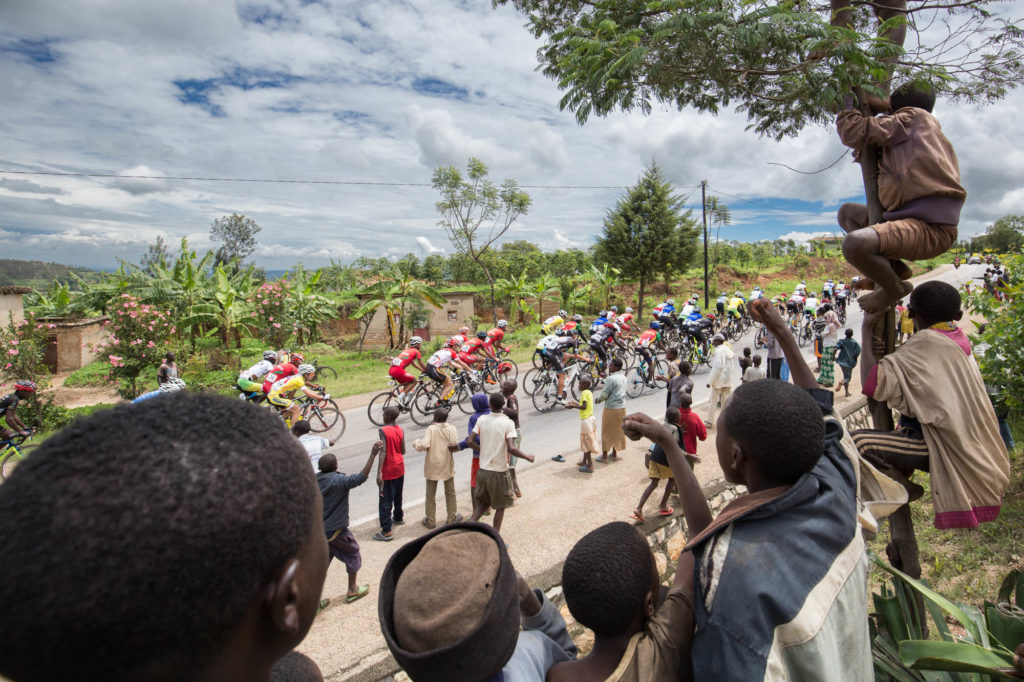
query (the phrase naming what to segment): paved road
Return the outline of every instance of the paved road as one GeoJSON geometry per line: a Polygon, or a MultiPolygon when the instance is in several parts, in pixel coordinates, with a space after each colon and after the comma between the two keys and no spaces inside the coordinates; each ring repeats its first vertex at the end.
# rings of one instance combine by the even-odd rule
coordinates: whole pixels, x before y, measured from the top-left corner
{"type": "MultiPolygon", "coordinates": [[[[518,466],[522,472],[539,475],[545,467],[572,467],[579,452],[578,419],[575,412],[556,411],[544,414],[536,412],[530,399],[520,388],[519,397],[524,451],[536,455],[536,462],[532,464],[520,460],[518,466]],[[549,458],[557,453],[565,453],[567,462],[558,464],[549,458]]],[[[365,407],[346,410],[347,429],[341,441],[332,450],[338,457],[340,470],[349,474],[361,470],[372,444],[377,438],[377,427],[369,422],[365,407]]],[[[398,421],[406,433],[406,475],[404,495],[408,523],[419,523],[426,483],[422,475],[423,454],[412,449],[412,442],[423,435],[425,428],[416,425],[404,414],[398,421]]],[[[351,527],[357,527],[377,523],[378,491],[372,479],[350,493],[351,527]]],[[[981,278],[985,266],[964,266],[955,271],[951,266],[937,270],[932,277],[947,281],[958,287],[968,280],[981,278]]],[[[664,413],[665,395],[661,390],[629,400],[628,411],[641,411],[660,417],[664,413]]],[[[467,499],[470,477],[471,453],[468,449],[455,455],[457,494],[462,501],[467,499]]],[[[705,386],[709,368],[702,366],[694,375],[694,404],[700,414],[704,415],[710,390],[705,386]]],[[[466,433],[468,416],[455,409],[450,416],[450,421],[462,436],[466,433]]],[[[848,314],[847,327],[853,328],[858,335],[862,313],[857,305],[851,305],[848,314]]],[[[739,355],[744,346],[753,346],[754,330],[732,345],[739,355]]],[[[814,358],[810,343],[804,350],[805,357],[814,358]]],[[[443,496],[439,490],[438,511],[443,514],[443,496]]]]}

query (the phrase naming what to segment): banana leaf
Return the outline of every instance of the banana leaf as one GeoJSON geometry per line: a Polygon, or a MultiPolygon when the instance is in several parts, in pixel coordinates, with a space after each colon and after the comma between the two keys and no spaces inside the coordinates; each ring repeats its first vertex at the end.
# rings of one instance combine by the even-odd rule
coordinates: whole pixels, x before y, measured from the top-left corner
{"type": "Polygon", "coordinates": [[[985,602],[985,617],[989,633],[996,642],[1012,652],[1018,644],[1024,643],[1024,611],[1007,603],[994,604],[985,602]]]}
{"type": "Polygon", "coordinates": [[[899,643],[900,659],[904,664],[920,670],[933,670],[980,673],[1006,679],[1014,679],[1012,662],[990,650],[970,643],[917,640],[910,640],[899,643]]]}

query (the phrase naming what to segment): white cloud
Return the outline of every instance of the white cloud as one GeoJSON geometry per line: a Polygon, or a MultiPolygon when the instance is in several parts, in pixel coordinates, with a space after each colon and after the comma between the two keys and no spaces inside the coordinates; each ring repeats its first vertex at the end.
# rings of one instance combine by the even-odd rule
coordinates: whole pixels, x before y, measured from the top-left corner
{"type": "Polygon", "coordinates": [[[416,241],[419,245],[424,255],[437,254],[444,253],[444,249],[433,245],[431,241],[426,237],[421,235],[416,238],[416,241]]]}
{"type": "Polygon", "coordinates": [[[799,244],[807,245],[811,239],[832,235],[833,233],[824,231],[818,232],[808,232],[793,231],[780,235],[775,239],[784,240],[791,240],[796,242],[799,244]]]}
{"type": "Polygon", "coordinates": [[[169,189],[168,181],[154,178],[163,176],[163,174],[144,165],[139,165],[119,171],[117,175],[130,176],[112,180],[109,185],[133,195],[141,195],[164,192],[169,189]]]}

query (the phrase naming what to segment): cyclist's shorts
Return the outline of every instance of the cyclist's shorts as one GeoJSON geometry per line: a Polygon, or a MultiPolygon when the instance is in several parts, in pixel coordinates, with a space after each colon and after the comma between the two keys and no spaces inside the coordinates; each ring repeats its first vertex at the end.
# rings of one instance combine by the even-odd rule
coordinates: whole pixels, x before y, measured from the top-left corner
{"type": "Polygon", "coordinates": [[[283,397],[278,393],[274,392],[268,393],[267,399],[270,404],[283,409],[287,409],[293,406],[294,401],[283,397]]]}
{"type": "Polygon", "coordinates": [[[458,353],[458,359],[467,364],[474,364],[480,360],[477,356],[466,353],[458,353]]]}
{"type": "Polygon", "coordinates": [[[447,379],[446,375],[438,370],[437,366],[431,365],[427,365],[424,374],[433,380],[440,383],[444,383],[447,379]]]}
{"type": "Polygon", "coordinates": [[[389,376],[400,384],[406,384],[415,382],[415,378],[407,372],[405,368],[398,366],[391,366],[389,369],[389,376]]]}
{"type": "Polygon", "coordinates": [[[240,378],[236,383],[237,386],[241,391],[249,393],[254,392],[262,392],[263,383],[240,378]]]}
{"type": "Polygon", "coordinates": [[[716,302],[716,309],[720,314],[725,312],[725,304],[722,302],[716,302]]]}
{"type": "Polygon", "coordinates": [[[564,372],[565,368],[563,360],[563,356],[561,352],[553,351],[547,351],[546,357],[553,369],[554,369],[558,372],[564,372]]]}
{"type": "Polygon", "coordinates": [[[740,317],[740,313],[737,309],[732,308],[728,309],[728,316],[731,318],[736,318],[740,317]]]}
{"type": "Polygon", "coordinates": [[[788,301],[786,305],[788,311],[795,314],[798,310],[798,306],[796,302],[792,301],[788,301]]]}

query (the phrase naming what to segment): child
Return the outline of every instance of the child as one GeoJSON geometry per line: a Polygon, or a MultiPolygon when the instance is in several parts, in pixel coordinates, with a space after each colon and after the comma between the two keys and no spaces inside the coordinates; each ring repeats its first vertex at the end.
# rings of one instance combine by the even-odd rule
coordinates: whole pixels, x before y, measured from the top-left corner
{"type": "Polygon", "coordinates": [[[479,458],[480,456],[479,447],[474,447],[469,441],[476,423],[480,417],[485,415],[490,414],[490,410],[487,395],[483,393],[476,393],[471,398],[471,404],[474,409],[474,413],[470,416],[467,427],[467,438],[459,442],[455,447],[453,451],[460,451],[466,449],[467,447],[472,449],[473,455],[471,466],[471,497],[475,498],[475,492],[480,464],[479,458]]]}
{"type": "Polygon", "coordinates": [[[752,361],[751,357],[752,351],[751,347],[745,347],[742,352],[742,356],[739,358],[738,362],[740,369],[740,380],[742,381],[747,369],[752,366],[752,361]]]}
{"type": "Polygon", "coordinates": [[[678,372],[669,383],[668,388],[670,397],[669,406],[678,408],[681,405],[683,393],[692,394],[694,385],[691,377],[693,370],[691,363],[685,360],[678,362],[678,372]]]}
{"type": "Polygon", "coordinates": [[[766,373],[762,366],[762,357],[759,353],[752,356],[752,366],[746,370],[743,376],[742,381],[746,383],[766,378],[766,373]]]}
{"type": "Polygon", "coordinates": [[[665,354],[665,358],[668,370],[665,375],[656,375],[656,381],[664,381],[667,387],[666,398],[666,407],[672,406],[672,394],[671,383],[674,378],[679,375],[678,354],[678,349],[674,346],[667,349],[665,354]]]}
{"type": "Polygon", "coordinates": [[[405,447],[403,430],[395,423],[399,415],[399,409],[395,405],[384,408],[382,415],[385,426],[379,429],[379,437],[385,444],[385,454],[378,464],[377,481],[379,492],[379,514],[380,530],[372,536],[374,540],[389,541],[393,540],[392,525],[405,525],[402,501],[405,469],[404,464],[405,447]]]}
{"type": "MultiPolygon", "coordinates": [[[[674,513],[674,509],[667,504],[674,487],[674,478],[663,449],[655,443],[651,447],[650,461],[648,466],[650,482],[643,492],[636,508],[631,515],[632,520],[637,523],[643,523],[644,519],[642,510],[648,498],[657,488],[661,480],[668,480],[659,507],[658,515],[663,516],[669,516],[674,513]]],[[[682,432],[679,426],[680,412],[678,408],[670,407],[666,412],[664,424],[680,446],[682,445],[682,432]]]]}
{"type": "Polygon", "coordinates": [[[124,404],[83,417],[46,439],[0,488],[0,518],[13,520],[0,535],[0,562],[6,579],[0,582],[0,676],[14,680],[267,680],[275,662],[302,642],[314,619],[329,560],[315,479],[304,450],[273,414],[240,400],[202,393],[179,392],[137,405],[124,404]],[[209,428],[182,428],[183,424],[231,425],[231,437],[209,428]]]}
{"type": "Polygon", "coordinates": [[[845,330],[845,337],[837,342],[837,353],[836,362],[841,368],[843,375],[842,380],[836,385],[835,390],[838,393],[841,389],[845,389],[845,396],[850,397],[849,384],[852,377],[853,370],[856,366],[861,350],[859,343],[854,338],[854,331],[849,328],[845,330]]]}
{"type": "MultiPolygon", "coordinates": [[[[738,388],[723,411],[716,443],[719,461],[727,481],[747,486],[748,492],[729,503],[712,523],[704,496],[680,496],[689,529],[694,535],[686,546],[694,560],[693,579],[696,628],[692,647],[693,667],[706,679],[873,679],[870,635],[867,626],[867,558],[857,519],[857,478],[854,465],[839,443],[843,430],[837,421],[823,422],[822,411],[830,402],[833,392],[814,388],[817,382],[780,315],[767,301],[754,300],[750,311],[783,345],[795,386],[777,381],[751,381],[738,388]]],[[[641,413],[627,417],[627,432],[631,438],[649,437],[659,443],[676,463],[681,456],[673,436],[663,427],[641,413]]],[[[672,466],[681,490],[697,482],[687,466],[672,466]]]]}
{"type": "MultiPolygon", "coordinates": [[[[317,481],[323,500],[323,522],[331,557],[337,559],[345,564],[348,577],[348,589],[345,603],[352,603],[368,594],[369,585],[357,586],[357,575],[362,563],[359,545],[349,528],[349,490],[365,483],[372,468],[374,460],[384,446],[383,441],[377,441],[373,445],[369,456],[361,472],[353,475],[345,475],[337,471],[338,465],[335,455],[329,453],[319,457],[319,471],[317,481]]],[[[326,606],[323,599],[320,606],[326,606]]]]}
{"type": "Polygon", "coordinates": [[[311,461],[314,471],[318,471],[318,461],[323,450],[334,445],[334,441],[327,440],[321,436],[310,433],[311,427],[307,420],[299,420],[293,426],[291,430],[293,435],[298,439],[305,449],[311,461]]]}
{"type": "MultiPolygon", "coordinates": [[[[516,381],[512,380],[504,380],[501,384],[501,392],[506,401],[503,409],[503,413],[512,420],[516,430],[515,445],[518,449],[521,445],[522,436],[519,418],[519,407],[515,392],[518,386],[516,381]]],[[[512,479],[514,491],[517,498],[521,498],[522,494],[519,487],[516,472],[516,464],[517,458],[509,457],[509,471],[512,479]]]]}
{"type": "Polygon", "coordinates": [[[707,439],[707,430],[701,418],[691,409],[692,401],[692,394],[687,393],[683,395],[681,404],[679,408],[679,427],[682,433],[682,447],[687,461],[692,469],[695,463],[700,461],[697,455],[697,440],[703,441],[707,439]]]}
{"type": "Polygon", "coordinates": [[[504,511],[515,503],[508,463],[509,455],[533,462],[535,456],[523,453],[515,445],[515,427],[511,420],[501,412],[504,402],[503,395],[496,393],[489,396],[490,414],[481,416],[475,423],[469,442],[478,446],[480,454],[480,466],[474,498],[474,508],[471,521],[477,521],[489,507],[494,509],[494,530],[500,532],[504,511]]]}
{"type": "Polygon", "coordinates": [[[451,447],[457,444],[457,431],[453,425],[446,423],[450,412],[443,408],[436,408],[433,413],[434,422],[427,430],[424,438],[415,440],[412,446],[418,451],[423,451],[427,453],[424,459],[424,475],[426,480],[425,513],[422,524],[429,529],[435,528],[436,500],[437,482],[443,481],[446,509],[446,523],[450,524],[462,520],[462,516],[457,513],[457,505],[454,481],[454,461],[451,447]]]}
{"type": "Polygon", "coordinates": [[[589,376],[584,375],[579,378],[580,394],[579,402],[569,402],[564,409],[578,409],[580,416],[580,441],[583,454],[581,461],[577,463],[579,471],[585,473],[594,473],[592,454],[598,450],[596,420],[593,415],[594,409],[594,399],[591,389],[592,381],[589,376]]]}
{"type": "Polygon", "coordinates": [[[878,183],[884,222],[868,226],[868,208],[862,204],[843,204],[838,213],[838,222],[847,233],[842,250],[848,262],[874,283],[876,291],[860,299],[860,307],[869,313],[887,309],[912,290],[913,286],[904,280],[911,276],[910,268],[901,260],[923,260],[943,254],[956,239],[959,217],[967,193],[961,185],[958,162],[954,149],[931,112],[935,102],[935,93],[907,83],[894,90],[890,99],[892,114],[875,118],[866,116],[852,105],[838,115],[837,128],[842,143],[858,151],[870,144],[882,146],[878,183]]]}

